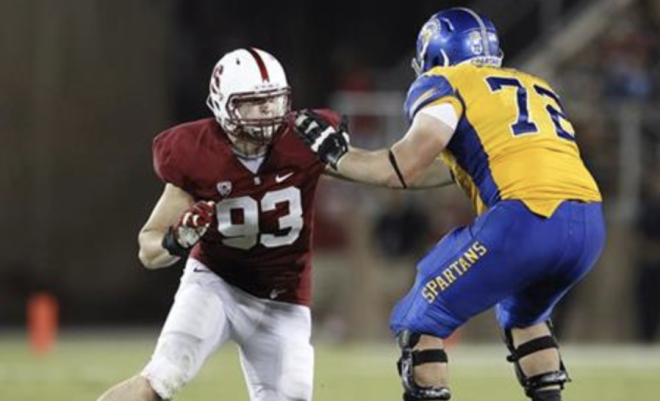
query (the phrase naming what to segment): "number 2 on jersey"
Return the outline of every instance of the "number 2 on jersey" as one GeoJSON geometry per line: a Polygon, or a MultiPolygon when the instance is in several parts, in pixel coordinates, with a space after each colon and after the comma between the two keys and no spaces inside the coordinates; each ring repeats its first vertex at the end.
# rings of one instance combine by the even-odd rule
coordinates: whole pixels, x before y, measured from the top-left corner
{"type": "MultiPolygon", "coordinates": [[[[512,87],[516,89],[516,102],[518,113],[518,119],[511,127],[514,136],[537,133],[538,129],[537,125],[530,119],[529,106],[530,101],[527,89],[517,78],[496,76],[491,76],[486,78],[489,87],[492,92],[496,92],[506,87],[512,87]]],[[[551,90],[535,84],[531,86],[539,96],[552,99],[559,108],[555,107],[551,104],[546,105],[545,109],[553,122],[557,136],[571,141],[575,141],[574,134],[564,129],[562,125],[562,120],[567,122],[567,115],[563,110],[558,96],[551,90]]]]}

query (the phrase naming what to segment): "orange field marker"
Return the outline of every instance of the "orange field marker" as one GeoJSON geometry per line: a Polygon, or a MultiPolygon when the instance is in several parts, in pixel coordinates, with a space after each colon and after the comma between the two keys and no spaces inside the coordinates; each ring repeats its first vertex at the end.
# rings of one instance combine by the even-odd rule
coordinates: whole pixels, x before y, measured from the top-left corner
{"type": "Polygon", "coordinates": [[[52,350],[56,342],[59,329],[59,308],[57,299],[51,294],[47,292],[39,292],[34,294],[28,299],[27,310],[27,322],[28,336],[31,349],[38,355],[46,355],[52,350]]]}

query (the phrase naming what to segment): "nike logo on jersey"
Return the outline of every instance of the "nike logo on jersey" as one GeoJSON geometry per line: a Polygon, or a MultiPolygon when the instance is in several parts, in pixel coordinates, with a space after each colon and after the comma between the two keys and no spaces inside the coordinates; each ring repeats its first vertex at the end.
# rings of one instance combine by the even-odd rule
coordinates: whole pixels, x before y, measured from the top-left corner
{"type": "Polygon", "coordinates": [[[295,173],[293,172],[288,173],[283,175],[276,175],[275,179],[277,183],[280,183],[284,181],[290,177],[295,173]]]}
{"type": "Polygon", "coordinates": [[[276,298],[283,293],[287,291],[286,290],[280,289],[273,289],[270,293],[269,297],[271,298],[269,299],[274,299],[276,298]]]}

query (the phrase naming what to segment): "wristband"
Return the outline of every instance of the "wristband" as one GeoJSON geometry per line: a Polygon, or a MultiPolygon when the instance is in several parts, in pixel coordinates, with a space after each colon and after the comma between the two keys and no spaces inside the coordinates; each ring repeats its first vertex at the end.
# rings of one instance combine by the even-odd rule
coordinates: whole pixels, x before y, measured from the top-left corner
{"type": "Polygon", "coordinates": [[[163,248],[167,250],[170,255],[184,258],[187,257],[190,251],[190,248],[185,248],[179,244],[176,238],[174,231],[174,227],[170,227],[167,232],[163,239],[161,244],[163,248]]]}

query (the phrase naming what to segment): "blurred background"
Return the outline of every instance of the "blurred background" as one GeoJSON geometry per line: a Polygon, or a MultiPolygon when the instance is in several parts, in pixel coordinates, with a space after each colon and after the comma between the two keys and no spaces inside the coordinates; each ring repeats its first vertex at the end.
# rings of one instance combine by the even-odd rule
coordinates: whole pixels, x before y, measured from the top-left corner
{"type": "MultiPolygon", "coordinates": [[[[558,306],[554,319],[560,337],[568,343],[657,344],[660,339],[660,123],[660,0],[645,0],[351,1],[117,0],[0,0],[0,332],[24,333],[30,305],[42,297],[56,301],[63,330],[153,329],[153,340],[169,309],[182,267],[147,272],[137,260],[137,234],[163,188],[152,169],[151,142],[155,135],[175,123],[210,116],[205,104],[209,76],[215,62],[224,53],[239,47],[256,46],[274,54],[284,66],[294,93],[294,108],[331,107],[349,116],[355,144],[373,148],[395,141],[405,129],[401,106],[414,74],[409,67],[418,30],[434,11],[453,5],[470,6],[490,16],[499,28],[506,64],[545,77],[562,97],[564,106],[576,127],[581,152],[603,191],[608,225],[608,243],[595,271],[558,306]]],[[[455,188],[408,193],[371,189],[324,179],[318,198],[316,230],[314,322],[316,340],[334,343],[369,340],[388,341],[387,320],[391,307],[411,285],[416,261],[451,227],[469,222],[474,216],[467,198],[455,188]]],[[[496,342],[499,337],[493,316],[489,313],[474,320],[459,333],[461,343],[496,342]]]]}

